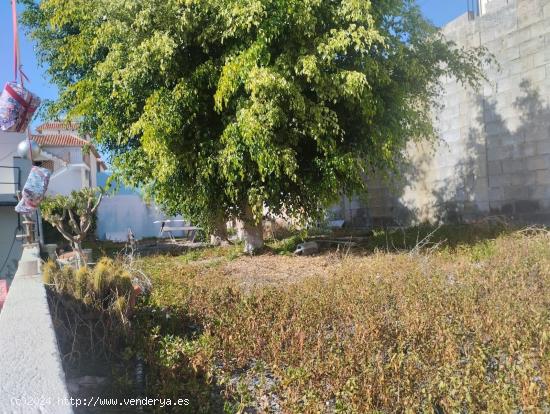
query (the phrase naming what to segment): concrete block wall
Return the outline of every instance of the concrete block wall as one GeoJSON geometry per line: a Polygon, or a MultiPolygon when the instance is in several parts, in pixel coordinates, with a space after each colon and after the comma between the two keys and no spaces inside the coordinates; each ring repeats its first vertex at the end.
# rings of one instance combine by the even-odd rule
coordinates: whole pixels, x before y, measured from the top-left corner
{"type": "Polygon", "coordinates": [[[416,169],[414,174],[405,173],[405,185],[384,184],[392,191],[392,196],[379,197],[381,183],[370,183],[371,193],[367,203],[369,220],[374,223],[378,217],[386,217],[390,211],[398,224],[407,216],[412,222],[419,221],[456,220],[467,221],[491,214],[504,214],[526,222],[550,224],[550,0],[487,0],[484,15],[470,21],[466,14],[449,23],[442,29],[447,38],[464,47],[484,46],[494,55],[498,63],[485,68],[488,80],[478,91],[464,87],[454,79],[444,79],[443,108],[434,114],[434,122],[439,132],[440,141],[435,150],[426,145],[410,145],[407,151],[409,162],[416,169]]]}
{"type": "MultiPolygon", "coordinates": [[[[471,118],[462,125],[469,130],[469,136],[462,135],[460,140],[473,150],[470,154],[463,153],[461,158],[467,160],[474,169],[468,172],[475,175],[476,186],[467,194],[473,202],[469,209],[465,208],[459,213],[465,218],[491,213],[511,215],[520,220],[545,223],[550,219],[550,160],[548,150],[550,146],[550,37],[550,0],[492,0],[487,3],[487,14],[473,22],[457,22],[444,28],[445,35],[468,47],[472,44],[464,35],[468,30],[461,31],[460,25],[468,25],[470,32],[479,33],[481,44],[489,49],[500,65],[487,68],[488,82],[480,93],[471,92],[468,104],[477,112],[475,120],[471,118]],[[473,136],[478,138],[473,146],[472,140],[473,136]]],[[[447,140],[448,131],[440,127],[442,140],[447,140]]],[[[445,197],[446,202],[453,202],[452,197],[445,197]]]]}

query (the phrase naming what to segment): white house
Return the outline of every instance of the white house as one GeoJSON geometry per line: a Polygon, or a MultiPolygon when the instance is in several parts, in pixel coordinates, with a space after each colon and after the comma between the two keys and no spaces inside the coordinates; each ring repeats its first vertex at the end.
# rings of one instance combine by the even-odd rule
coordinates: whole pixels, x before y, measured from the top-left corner
{"type": "MultiPolygon", "coordinates": [[[[41,148],[40,156],[33,160],[33,164],[48,168],[52,173],[46,195],[68,195],[73,191],[88,187],[104,187],[109,174],[106,166],[97,150],[88,137],[78,134],[79,124],[74,122],[47,122],[37,126],[35,134],[30,134],[30,138],[38,143],[41,148]]],[[[10,279],[15,272],[22,250],[22,242],[14,237],[18,231],[20,218],[13,208],[17,203],[16,192],[22,190],[31,167],[31,162],[17,155],[17,145],[28,137],[25,133],[10,133],[0,132],[0,227],[0,279],[10,279]]],[[[101,241],[106,239],[120,241],[125,240],[128,229],[132,230],[137,239],[160,236],[160,221],[166,218],[156,205],[144,201],[139,191],[121,186],[116,194],[109,194],[105,196],[98,211],[96,235],[101,241]]],[[[38,212],[36,219],[41,231],[41,222],[38,212]]],[[[172,217],[172,219],[181,219],[181,217],[172,217]]]]}
{"type": "MultiPolygon", "coordinates": [[[[72,122],[49,122],[36,127],[37,133],[29,136],[40,145],[42,150],[40,156],[32,161],[36,164],[49,169],[52,173],[48,190],[48,195],[62,194],[66,195],[72,191],[87,187],[97,187],[97,173],[106,170],[106,166],[96,149],[89,141],[89,137],[81,137],[78,133],[79,124],[72,122]]],[[[19,226],[21,218],[14,210],[17,200],[16,193],[22,190],[31,167],[31,161],[20,157],[17,152],[17,148],[20,143],[28,138],[26,133],[16,133],[0,132],[0,279],[10,279],[15,272],[22,250],[22,242],[14,236],[21,231],[19,226]]],[[[40,228],[41,221],[37,212],[36,221],[40,228]]]]}
{"type": "MultiPolygon", "coordinates": [[[[37,133],[30,137],[41,146],[42,153],[40,162],[42,166],[51,170],[52,174],[47,194],[51,195],[60,194],[67,195],[72,191],[87,187],[104,187],[109,174],[106,170],[106,166],[96,149],[90,141],[89,137],[83,137],[78,132],[79,124],[75,122],[67,122],[48,122],[41,125],[36,128],[37,133]]],[[[104,197],[97,213],[97,221],[96,236],[102,240],[112,240],[119,241],[126,240],[128,229],[131,229],[137,239],[159,236],[160,228],[160,221],[166,216],[153,204],[144,202],[139,191],[121,186],[115,194],[109,194],[104,197]]]]}
{"type": "Polygon", "coordinates": [[[0,131],[0,279],[11,279],[17,268],[17,264],[22,252],[22,242],[15,237],[18,231],[19,216],[14,210],[17,200],[16,193],[22,189],[30,170],[31,165],[30,161],[20,158],[17,154],[17,146],[21,141],[26,139],[25,133],[9,133],[0,131]]]}
{"type": "Polygon", "coordinates": [[[96,149],[87,137],[83,137],[78,134],[79,123],[71,122],[48,122],[36,127],[37,133],[30,137],[42,147],[42,166],[49,169],[52,173],[47,195],[61,194],[66,195],[72,191],[88,187],[97,187],[97,173],[106,170],[106,166],[96,149]]]}

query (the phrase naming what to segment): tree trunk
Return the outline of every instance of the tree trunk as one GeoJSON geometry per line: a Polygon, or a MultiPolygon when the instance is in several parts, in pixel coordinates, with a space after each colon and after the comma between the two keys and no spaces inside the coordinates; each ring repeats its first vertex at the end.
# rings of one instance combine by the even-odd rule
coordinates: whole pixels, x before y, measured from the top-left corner
{"type": "Polygon", "coordinates": [[[250,206],[246,205],[244,209],[244,215],[242,223],[242,237],[245,243],[244,252],[248,254],[253,254],[259,250],[264,247],[262,219],[258,222],[255,220],[250,206]]]}
{"type": "Polygon", "coordinates": [[[73,244],[73,248],[76,253],[77,257],[77,267],[80,268],[86,265],[87,260],[84,253],[80,242],[74,242],[73,244]]]}
{"type": "Polygon", "coordinates": [[[214,224],[214,228],[212,233],[210,236],[210,244],[214,246],[220,246],[229,245],[229,242],[227,229],[227,225],[224,214],[222,213],[216,217],[214,224]]]}

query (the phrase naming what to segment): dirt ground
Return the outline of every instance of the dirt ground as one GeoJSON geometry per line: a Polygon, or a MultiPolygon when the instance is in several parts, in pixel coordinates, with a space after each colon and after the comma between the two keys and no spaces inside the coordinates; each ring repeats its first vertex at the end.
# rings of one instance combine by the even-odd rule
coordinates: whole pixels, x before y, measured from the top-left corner
{"type": "Polygon", "coordinates": [[[197,268],[199,274],[206,274],[211,273],[213,268],[217,270],[216,274],[230,278],[245,290],[261,286],[280,286],[284,284],[291,284],[310,277],[330,277],[342,264],[344,256],[329,251],[313,256],[299,256],[268,254],[264,254],[257,256],[241,256],[232,260],[222,257],[200,260],[188,264],[197,268]]]}
{"type": "Polygon", "coordinates": [[[229,277],[236,278],[246,285],[253,284],[276,285],[282,282],[289,283],[301,279],[313,276],[325,276],[331,273],[331,270],[339,265],[340,259],[336,256],[332,254],[326,254],[321,256],[299,257],[268,255],[257,257],[242,257],[225,265],[223,269],[224,273],[229,277]]]}

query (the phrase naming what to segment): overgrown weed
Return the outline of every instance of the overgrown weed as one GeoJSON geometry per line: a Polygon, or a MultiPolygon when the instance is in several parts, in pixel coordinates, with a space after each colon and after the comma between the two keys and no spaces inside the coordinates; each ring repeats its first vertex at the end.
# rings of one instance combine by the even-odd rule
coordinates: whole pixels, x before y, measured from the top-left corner
{"type": "Polygon", "coordinates": [[[69,266],[60,267],[53,261],[46,262],[42,268],[44,282],[50,289],[48,298],[62,353],[67,360],[74,362],[84,354],[97,358],[108,357],[117,351],[129,332],[130,318],[136,298],[131,274],[119,263],[109,258],[103,257],[94,268],[84,267],[77,270],[69,266]]]}
{"type": "MultiPolygon", "coordinates": [[[[141,348],[150,369],[150,393],[167,396],[183,389],[176,384],[219,383],[228,401],[225,407],[237,411],[253,406],[260,410],[262,402],[276,400],[283,412],[508,412],[549,410],[550,360],[550,235],[544,230],[517,232],[488,228],[485,234],[463,227],[445,227],[436,236],[448,243],[431,252],[412,255],[399,250],[414,249],[420,236],[414,236],[415,229],[405,232],[403,246],[388,253],[379,251],[367,257],[349,255],[326,277],[307,278],[291,285],[259,287],[245,293],[217,268],[209,269],[209,274],[197,277],[193,267],[176,259],[159,262],[149,257],[140,263],[154,280],[155,290],[143,306],[140,317],[149,321],[140,325],[143,342],[141,348]],[[252,366],[263,366],[273,380],[269,393],[253,387],[243,379],[252,366]],[[235,377],[245,385],[235,386],[227,379],[235,377]]],[[[210,397],[204,392],[197,397],[206,408],[210,397]]],[[[375,234],[373,245],[385,242],[386,236],[375,234]]],[[[391,237],[395,246],[399,237],[396,232],[391,237]]]]}

